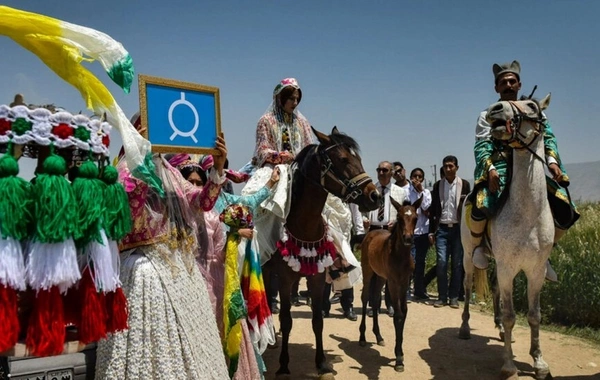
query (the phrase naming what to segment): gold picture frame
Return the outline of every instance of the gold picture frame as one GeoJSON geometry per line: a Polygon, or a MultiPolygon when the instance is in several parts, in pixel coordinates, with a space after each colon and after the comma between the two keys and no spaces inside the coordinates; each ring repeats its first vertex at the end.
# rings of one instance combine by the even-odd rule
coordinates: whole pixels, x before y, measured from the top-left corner
{"type": "Polygon", "coordinates": [[[179,153],[220,155],[220,153],[216,148],[216,137],[221,135],[220,98],[220,92],[218,87],[140,74],[138,77],[140,105],[140,116],[143,129],[142,135],[152,143],[152,152],[165,153],[179,153]],[[186,106],[188,111],[179,116],[179,124],[183,119],[188,130],[179,129],[175,122],[174,110],[179,106],[186,106]],[[191,110],[192,119],[189,116],[191,110]]]}

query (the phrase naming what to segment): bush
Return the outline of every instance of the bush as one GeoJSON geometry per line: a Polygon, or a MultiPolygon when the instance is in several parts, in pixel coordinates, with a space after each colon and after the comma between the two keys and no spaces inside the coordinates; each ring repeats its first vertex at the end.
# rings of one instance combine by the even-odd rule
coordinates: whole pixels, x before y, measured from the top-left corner
{"type": "MultiPolygon", "coordinates": [[[[542,290],[541,299],[542,320],[546,323],[555,323],[570,326],[600,328],[600,235],[598,231],[600,224],[600,203],[587,203],[578,207],[581,217],[578,221],[563,237],[551,253],[551,259],[552,265],[559,277],[559,283],[550,283],[546,282],[542,290]]],[[[526,291],[527,287],[525,275],[520,272],[515,281],[514,298],[515,310],[526,313],[528,309],[526,291]]]]}

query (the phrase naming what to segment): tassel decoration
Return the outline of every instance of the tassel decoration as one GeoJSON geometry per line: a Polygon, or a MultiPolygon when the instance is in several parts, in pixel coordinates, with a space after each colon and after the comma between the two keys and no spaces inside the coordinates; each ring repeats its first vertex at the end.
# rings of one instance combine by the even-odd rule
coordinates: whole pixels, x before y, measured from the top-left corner
{"type": "Polygon", "coordinates": [[[62,353],[65,336],[65,327],[63,301],[60,292],[64,293],[81,278],[77,257],[73,236],[78,233],[77,224],[77,211],[71,186],[64,176],[67,171],[67,166],[64,158],[52,153],[43,162],[43,172],[36,177],[33,187],[35,229],[32,239],[29,243],[26,267],[27,280],[32,289],[37,292],[27,332],[26,344],[33,354],[40,356],[57,355],[62,353]]]}
{"type": "Polygon", "coordinates": [[[0,305],[3,305],[0,308],[0,353],[4,352],[13,347],[17,343],[20,327],[18,316],[16,291],[12,288],[0,284],[0,305]]]}
{"type": "Polygon", "coordinates": [[[118,173],[117,169],[110,165],[103,168],[102,179],[106,185],[104,189],[104,211],[103,218],[104,228],[109,239],[117,241],[120,240],[130,232],[132,227],[132,219],[130,211],[129,201],[123,185],[117,182],[118,178],[118,173]]]}
{"type": "Polygon", "coordinates": [[[58,287],[55,286],[47,290],[42,290],[38,291],[29,323],[27,332],[26,345],[32,354],[38,356],[52,356],[62,354],[64,347],[64,343],[66,332],[65,327],[62,298],[58,287]]]}
{"type": "Polygon", "coordinates": [[[113,333],[126,330],[128,329],[128,310],[126,297],[121,287],[119,287],[113,292],[106,293],[107,317],[107,333],[113,333]]]}
{"type": "Polygon", "coordinates": [[[96,165],[91,161],[85,161],[79,168],[78,175],[74,180],[72,184],[73,192],[77,206],[77,224],[79,228],[76,232],[75,237],[77,246],[81,248],[93,241],[103,243],[100,234],[101,219],[104,211],[103,204],[103,182],[98,179],[99,171],[96,165]]]}
{"type": "Polygon", "coordinates": [[[88,266],[82,274],[82,278],[79,284],[79,292],[82,297],[82,305],[81,318],[78,331],[80,342],[86,344],[97,341],[106,337],[106,308],[103,296],[97,290],[88,266]]]}

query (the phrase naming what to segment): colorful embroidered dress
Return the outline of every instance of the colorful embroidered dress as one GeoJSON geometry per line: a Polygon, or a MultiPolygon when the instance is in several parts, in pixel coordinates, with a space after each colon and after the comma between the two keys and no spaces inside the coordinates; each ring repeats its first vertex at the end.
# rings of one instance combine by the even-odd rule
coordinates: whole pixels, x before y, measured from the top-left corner
{"type": "Polygon", "coordinates": [[[258,232],[255,242],[258,248],[262,263],[266,262],[277,249],[276,242],[282,237],[282,228],[289,204],[288,191],[291,180],[288,174],[288,162],[283,163],[281,155],[285,150],[295,156],[305,147],[315,142],[314,136],[308,121],[296,108],[292,114],[287,114],[283,109],[278,96],[284,88],[290,87],[301,91],[297,80],[293,78],[285,78],[274,88],[273,99],[267,110],[259,120],[256,130],[256,146],[253,160],[258,168],[254,173],[242,191],[242,195],[249,195],[258,191],[269,179],[274,166],[280,164],[281,178],[277,185],[276,193],[272,196],[273,200],[273,207],[277,207],[281,211],[274,211],[272,207],[260,207],[254,211],[255,225],[258,232]]]}
{"type": "Polygon", "coordinates": [[[224,291],[221,298],[224,332],[225,351],[230,360],[230,374],[235,374],[233,379],[260,379],[264,370],[264,364],[260,355],[264,352],[268,344],[275,344],[272,316],[268,307],[259,258],[250,241],[237,235],[237,229],[242,228],[253,228],[252,211],[271,194],[268,187],[264,187],[252,196],[240,196],[222,192],[219,197],[215,206],[215,212],[222,210],[221,219],[230,229],[227,239],[225,263],[224,291]]]}
{"type": "Polygon", "coordinates": [[[196,224],[192,215],[211,208],[216,200],[223,179],[212,173],[211,178],[203,189],[194,186],[182,178],[181,174],[159,156],[154,156],[155,172],[163,183],[164,197],[144,182],[132,176],[123,163],[119,165],[121,180],[128,193],[134,224],[133,231],[122,242],[122,266],[121,275],[124,290],[128,298],[130,311],[129,330],[116,334],[98,344],[96,377],[104,379],[170,378],[203,379],[227,379],[227,371],[221,347],[221,343],[205,283],[195,261],[197,249],[196,224]]]}
{"type": "MultiPolygon", "coordinates": [[[[483,111],[478,120],[474,150],[476,165],[474,174],[475,178],[474,190],[471,199],[479,209],[485,213],[488,218],[493,217],[498,211],[506,197],[505,189],[510,180],[512,164],[512,149],[491,138],[490,127],[486,120],[487,111],[483,111]],[[493,164],[500,178],[500,189],[495,193],[490,192],[487,183],[489,170],[493,164]]],[[[559,187],[552,179],[547,178],[547,185],[549,197],[555,198],[549,200],[556,218],[557,208],[561,214],[570,212],[571,206],[575,213],[575,219],[569,222],[568,228],[578,217],[575,206],[571,203],[564,188],[559,187]]],[[[559,155],[555,136],[549,123],[545,119],[544,124],[544,144],[547,163],[556,162],[563,173],[562,180],[568,183],[569,179],[559,155]]]]}

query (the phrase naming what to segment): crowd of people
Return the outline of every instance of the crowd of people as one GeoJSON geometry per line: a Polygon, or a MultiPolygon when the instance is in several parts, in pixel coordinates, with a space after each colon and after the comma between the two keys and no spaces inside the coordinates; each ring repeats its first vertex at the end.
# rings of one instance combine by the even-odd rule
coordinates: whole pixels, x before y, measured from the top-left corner
{"type": "MultiPolygon", "coordinates": [[[[2,201],[3,210],[24,209],[22,222],[3,218],[2,261],[0,265],[4,319],[19,325],[16,294],[29,286],[37,292],[26,344],[36,355],[60,354],[67,324],[74,321],[82,343],[97,341],[96,377],[103,379],[178,378],[197,379],[263,379],[266,369],[261,355],[276,342],[273,315],[277,313],[278,284],[276,272],[265,282],[260,269],[278,249],[290,204],[294,161],[304,148],[317,142],[307,119],[297,110],[303,95],[297,79],[285,78],[274,87],[271,103],[256,125],[256,147],[250,161],[239,172],[228,168],[226,141],[221,135],[215,140],[216,155],[150,153],[150,143],[141,136],[147,129],[138,113],[129,122],[106,88],[90,73],[79,66],[84,59],[77,52],[87,45],[88,54],[101,61],[115,82],[128,91],[134,74],[131,59],[122,46],[102,33],[64,22],[61,26],[78,31],[58,37],[55,19],[3,7],[7,19],[36,21],[15,23],[24,29],[7,29],[15,40],[40,57],[59,57],[43,61],[79,90],[101,120],[25,104],[20,96],[13,104],[0,106],[1,144],[5,144],[3,184],[16,190],[2,201]],[[31,184],[16,179],[20,152],[13,146],[32,143],[41,148],[32,189],[39,199],[28,199],[31,184]],[[109,120],[124,138],[116,169],[107,165],[109,120]],[[81,301],[82,315],[62,315],[62,302],[70,297],[69,288],[80,298],[64,310],[81,301]],[[59,157],[62,148],[75,147],[90,156],[77,166],[73,157],[59,157]],[[55,43],[31,44],[20,35],[41,38],[55,43]],[[245,184],[240,196],[233,193],[232,182],[245,184]],[[106,330],[85,332],[87,328],[106,324],[106,330]],[[35,201],[35,215],[27,215],[28,204],[35,201]],[[50,46],[70,54],[47,53],[50,46]],[[33,222],[37,223],[33,237],[27,235],[33,222]],[[27,30],[35,24],[36,34],[27,30]]],[[[376,168],[378,193],[382,199],[378,208],[366,213],[330,194],[322,213],[339,258],[324,290],[323,317],[329,317],[332,303],[340,301],[346,319],[356,321],[353,289],[359,282],[360,264],[352,252],[370,231],[392,229],[397,216],[391,200],[401,204],[420,200],[412,250],[415,267],[409,299],[429,302],[435,307],[458,308],[464,294],[463,248],[459,237],[462,211],[476,244],[472,261],[478,268],[487,268],[490,252],[485,234],[486,225],[506,200],[512,151],[494,140],[484,110],[477,120],[474,151],[476,164],[474,185],[458,176],[458,157],[449,154],[442,159],[441,179],[429,191],[424,185],[424,169],[414,167],[408,177],[401,161],[381,161],[376,168]],[[426,272],[426,257],[431,246],[435,246],[436,264],[426,272]],[[426,289],[437,278],[437,300],[433,300],[426,289]]],[[[549,172],[548,197],[555,221],[555,243],[579,217],[564,187],[569,184],[551,127],[543,114],[545,160],[549,172]]],[[[521,86],[519,61],[493,66],[495,90],[503,101],[516,102],[521,86]]],[[[5,326],[11,336],[1,343],[5,351],[18,339],[19,328],[5,326]]],[[[386,284],[384,300],[388,315],[396,313],[386,284]]],[[[293,285],[292,304],[300,305],[299,283],[293,285]]],[[[546,271],[548,281],[558,280],[548,261],[546,271]]],[[[320,261],[324,271],[335,263],[320,261]]],[[[371,303],[370,314],[382,306],[371,303]]]]}
{"type": "MultiPolygon", "coordinates": [[[[214,378],[261,379],[265,368],[260,356],[275,340],[272,314],[278,314],[276,273],[269,281],[270,287],[265,289],[260,268],[275,252],[282,233],[289,200],[290,173],[295,156],[314,140],[309,121],[296,109],[302,98],[302,91],[296,79],[286,78],[275,87],[271,104],[257,124],[256,147],[251,161],[238,172],[224,168],[227,152],[224,139],[219,138],[216,145],[221,153],[213,157],[182,154],[154,157],[155,169],[167,196],[161,196],[156,189],[131,175],[126,166],[120,165],[121,179],[127,189],[134,221],[134,229],[121,243],[123,287],[128,297],[130,310],[129,329],[115,334],[98,345],[98,373],[103,378],[136,378],[142,373],[160,376],[184,372],[190,378],[214,378]],[[245,183],[240,196],[225,187],[232,182],[245,183]]],[[[434,184],[431,191],[425,187],[424,170],[416,166],[408,175],[401,161],[381,161],[376,169],[378,190],[382,197],[380,208],[362,214],[355,205],[332,201],[324,208],[328,223],[337,227],[343,237],[355,250],[369,231],[392,228],[397,218],[390,200],[413,203],[421,197],[412,250],[415,267],[408,299],[430,303],[435,307],[459,308],[459,301],[464,301],[463,249],[460,238],[461,212],[466,203],[474,204],[469,208],[473,236],[481,236],[483,227],[508,180],[497,173],[506,166],[504,161],[496,162],[494,153],[477,154],[492,138],[481,131],[485,124],[479,119],[475,150],[478,164],[474,190],[485,195],[467,199],[472,185],[458,175],[459,164],[456,156],[448,155],[442,159],[441,179],[434,184]],[[426,272],[426,258],[431,246],[435,246],[436,264],[426,272]],[[437,300],[428,294],[427,287],[435,278],[437,282],[437,300]],[[332,213],[339,219],[330,221],[332,213]]],[[[520,82],[520,66],[514,63],[494,66],[496,90],[502,98],[516,100],[520,82]]],[[[337,288],[329,284],[325,288],[323,315],[329,317],[332,303],[341,302],[344,318],[355,321],[353,285],[337,288]]],[[[568,181],[556,150],[547,149],[550,172],[557,181],[568,181]]],[[[395,311],[386,285],[384,300],[388,315],[393,316],[395,311]]],[[[485,238],[481,240],[483,257],[475,255],[476,266],[486,266],[485,238]]],[[[296,282],[292,290],[292,303],[299,306],[301,293],[296,282]]],[[[556,146],[548,124],[544,133],[552,149],[556,146]]],[[[370,314],[382,305],[371,305],[370,314]]]]}

